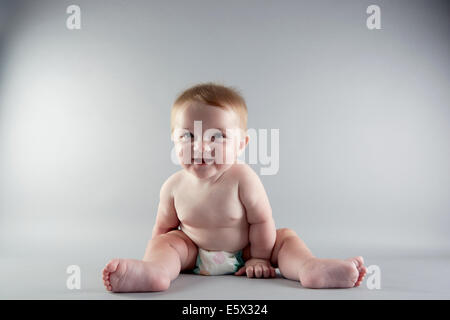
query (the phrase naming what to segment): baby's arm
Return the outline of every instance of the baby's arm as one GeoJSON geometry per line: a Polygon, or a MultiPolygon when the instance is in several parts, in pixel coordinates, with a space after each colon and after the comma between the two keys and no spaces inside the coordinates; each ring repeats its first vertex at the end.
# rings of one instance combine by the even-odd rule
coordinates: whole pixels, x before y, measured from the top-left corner
{"type": "Polygon", "coordinates": [[[171,183],[171,178],[169,178],[162,186],[160,190],[160,200],[157,213],[156,221],[153,230],[152,235],[152,239],[157,236],[168,232],[178,227],[180,223],[174,205],[171,183]]]}
{"type": "Polygon", "coordinates": [[[270,260],[271,254],[276,238],[276,230],[272,215],[271,207],[263,185],[256,173],[252,169],[248,167],[243,176],[242,174],[239,184],[239,196],[241,201],[245,208],[247,216],[247,220],[250,225],[249,233],[250,253],[252,258],[257,258],[266,260],[270,260]]]}

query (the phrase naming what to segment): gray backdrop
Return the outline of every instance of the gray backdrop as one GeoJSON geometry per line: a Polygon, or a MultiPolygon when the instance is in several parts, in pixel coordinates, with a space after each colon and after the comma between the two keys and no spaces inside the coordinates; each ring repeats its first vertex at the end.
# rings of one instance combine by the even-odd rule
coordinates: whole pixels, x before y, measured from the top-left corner
{"type": "MultiPolygon", "coordinates": [[[[5,257],[60,257],[62,265],[79,264],[94,258],[105,262],[115,256],[141,258],[155,220],[159,190],[165,179],[179,168],[170,161],[170,107],[177,93],[189,86],[204,81],[218,81],[240,88],[248,104],[250,129],[280,129],[280,167],[277,175],[261,177],[270,199],[277,227],[293,227],[317,255],[341,257],[372,252],[395,255],[399,252],[440,252],[448,255],[450,247],[450,181],[449,4],[445,1],[180,1],[78,1],[2,1],[0,18],[0,256],[5,257]],[[66,7],[74,3],[81,7],[81,30],[67,30],[66,25],[66,7]],[[377,3],[381,8],[381,30],[368,30],[366,7],[377,3]]],[[[261,165],[252,165],[258,172],[261,165]]]]}

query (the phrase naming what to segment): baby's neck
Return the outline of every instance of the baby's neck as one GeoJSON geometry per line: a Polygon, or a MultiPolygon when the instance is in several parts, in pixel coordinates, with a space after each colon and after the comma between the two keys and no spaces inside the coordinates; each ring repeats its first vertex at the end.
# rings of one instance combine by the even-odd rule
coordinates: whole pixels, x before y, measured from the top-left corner
{"type": "Polygon", "coordinates": [[[196,186],[207,186],[214,185],[229,169],[229,168],[225,170],[218,173],[213,176],[207,178],[203,178],[203,179],[197,177],[193,174],[190,173],[186,171],[183,172],[189,177],[187,178],[191,179],[195,187],[196,186]]]}

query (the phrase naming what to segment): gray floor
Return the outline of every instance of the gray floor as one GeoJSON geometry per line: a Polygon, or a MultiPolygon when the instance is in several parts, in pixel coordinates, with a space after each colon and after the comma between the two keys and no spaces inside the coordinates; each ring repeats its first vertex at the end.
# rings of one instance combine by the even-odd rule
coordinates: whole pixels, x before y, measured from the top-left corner
{"type": "Polygon", "coordinates": [[[66,286],[68,261],[59,256],[59,260],[37,259],[0,258],[0,299],[7,299],[257,299],[416,299],[450,299],[450,279],[446,273],[450,268],[450,256],[446,255],[432,256],[424,256],[410,257],[374,257],[366,258],[366,265],[377,264],[381,270],[381,289],[368,289],[366,281],[359,288],[315,290],[302,288],[299,283],[281,278],[271,279],[248,279],[244,277],[226,276],[211,277],[199,276],[191,274],[182,274],[172,284],[168,291],[155,293],[143,293],[115,294],[104,291],[99,274],[106,261],[90,261],[81,265],[81,290],[69,290],[66,286]]]}

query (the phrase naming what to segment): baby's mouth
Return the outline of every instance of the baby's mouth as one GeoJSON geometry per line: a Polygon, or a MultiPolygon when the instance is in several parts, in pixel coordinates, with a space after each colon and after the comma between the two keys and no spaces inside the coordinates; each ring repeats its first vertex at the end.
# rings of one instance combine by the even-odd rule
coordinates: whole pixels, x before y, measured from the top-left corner
{"type": "Polygon", "coordinates": [[[209,165],[213,163],[214,161],[214,159],[211,159],[199,158],[197,159],[192,159],[192,163],[196,165],[209,165]]]}

